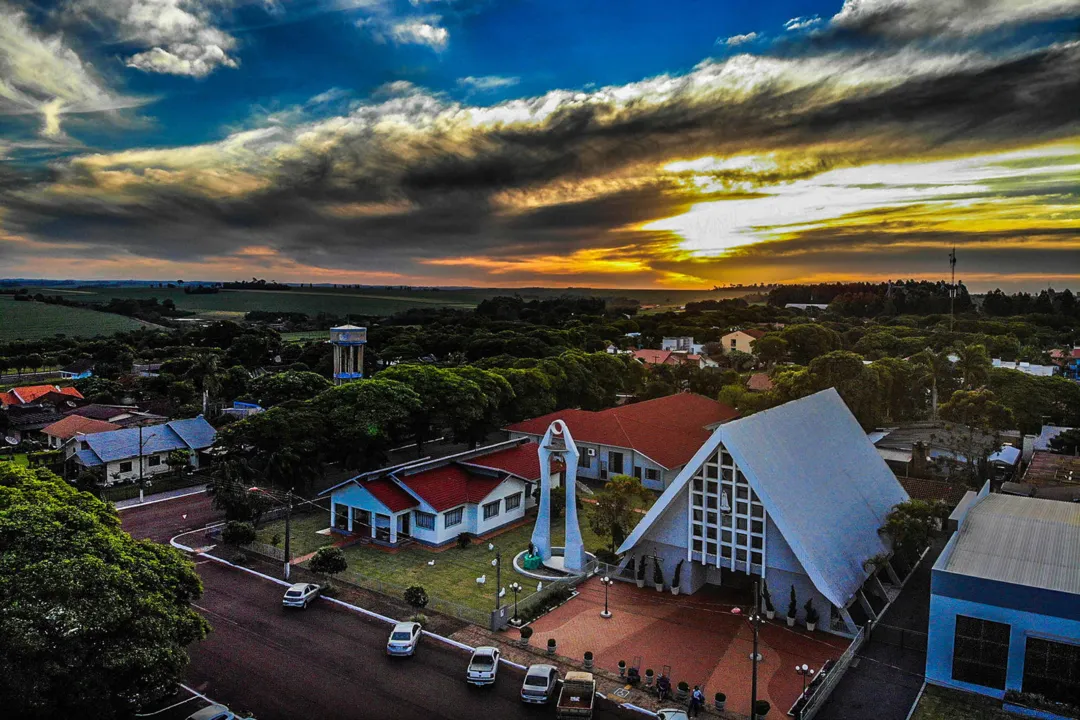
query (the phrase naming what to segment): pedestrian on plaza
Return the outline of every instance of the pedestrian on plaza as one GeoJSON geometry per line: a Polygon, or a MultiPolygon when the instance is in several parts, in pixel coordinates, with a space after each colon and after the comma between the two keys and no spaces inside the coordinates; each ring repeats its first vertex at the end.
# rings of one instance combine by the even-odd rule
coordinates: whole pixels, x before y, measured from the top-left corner
{"type": "Polygon", "coordinates": [[[695,685],[692,693],[689,699],[688,717],[693,718],[697,716],[704,700],[704,696],[699,687],[700,686],[695,685]]]}

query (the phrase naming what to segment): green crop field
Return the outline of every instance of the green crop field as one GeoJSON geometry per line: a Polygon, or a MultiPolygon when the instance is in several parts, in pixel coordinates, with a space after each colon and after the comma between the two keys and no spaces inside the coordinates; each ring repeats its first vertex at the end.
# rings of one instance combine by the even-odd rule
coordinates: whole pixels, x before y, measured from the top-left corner
{"type": "Polygon", "coordinates": [[[33,302],[17,302],[6,294],[0,297],[0,341],[13,340],[34,340],[52,336],[58,333],[73,337],[89,337],[133,330],[149,324],[118,315],[77,308],[33,302]]]}

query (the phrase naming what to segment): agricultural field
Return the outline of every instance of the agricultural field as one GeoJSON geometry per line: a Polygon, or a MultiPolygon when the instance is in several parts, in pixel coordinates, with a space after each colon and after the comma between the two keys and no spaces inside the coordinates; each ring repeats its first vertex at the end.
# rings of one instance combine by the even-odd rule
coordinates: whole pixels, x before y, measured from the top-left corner
{"type": "Polygon", "coordinates": [[[151,324],[118,315],[83,309],[33,302],[17,302],[7,295],[1,295],[0,300],[0,340],[35,340],[61,334],[73,337],[92,337],[137,329],[151,324]]]}

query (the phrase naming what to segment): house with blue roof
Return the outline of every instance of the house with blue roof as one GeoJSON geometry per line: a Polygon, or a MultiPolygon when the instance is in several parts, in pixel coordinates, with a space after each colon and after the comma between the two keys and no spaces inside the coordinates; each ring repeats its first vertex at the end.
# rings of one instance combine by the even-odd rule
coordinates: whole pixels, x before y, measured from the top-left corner
{"type": "Polygon", "coordinates": [[[657,561],[669,586],[679,565],[679,592],[693,594],[708,584],[749,591],[757,580],[765,583],[778,614],[785,615],[792,587],[797,598],[797,621],[804,621],[808,599],[819,616],[817,629],[845,636],[857,634],[859,626],[878,618],[899,590],[901,580],[891,562],[891,544],[878,532],[892,508],[909,497],[836,391],[831,389],[719,425],[618,549],[650,570],[657,561]]]}
{"type": "Polygon", "coordinates": [[[177,450],[188,452],[190,467],[199,468],[201,460],[201,453],[212,446],[216,438],[216,430],[200,415],[194,418],[175,420],[159,424],[135,427],[77,436],[71,442],[76,444],[73,456],[77,464],[88,469],[97,469],[103,472],[106,485],[137,480],[140,476],[140,463],[143,478],[171,470],[167,462],[168,454],[177,450]]]}

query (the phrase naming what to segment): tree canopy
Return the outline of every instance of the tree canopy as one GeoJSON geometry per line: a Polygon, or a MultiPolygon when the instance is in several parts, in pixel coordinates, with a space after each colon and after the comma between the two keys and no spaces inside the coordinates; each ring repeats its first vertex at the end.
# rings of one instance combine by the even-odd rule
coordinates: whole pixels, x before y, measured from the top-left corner
{"type": "Polygon", "coordinates": [[[143,705],[171,694],[188,666],[187,645],[206,636],[210,626],[191,606],[203,591],[193,565],[174,548],[148,541],[136,541],[121,529],[115,510],[89,493],[77,491],[52,473],[0,463],[0,646],[0,692],[5,716],[24,718],[124,718],[143,705]]]}

